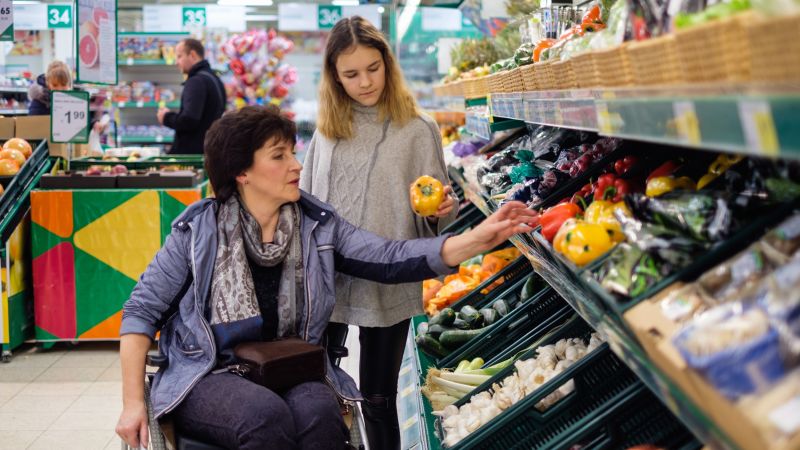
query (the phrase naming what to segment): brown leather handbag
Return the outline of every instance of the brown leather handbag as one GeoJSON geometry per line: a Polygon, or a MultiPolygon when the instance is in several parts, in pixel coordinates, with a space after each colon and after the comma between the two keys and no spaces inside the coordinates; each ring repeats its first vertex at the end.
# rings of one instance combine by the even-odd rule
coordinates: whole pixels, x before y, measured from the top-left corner
{"type": "Polygon", "coordinates": [[[265,342],[247,342],[236,345],[234,349],[234,354],[239,361],[238,365],[230,367],[230,371],[238,374],[256,383],[275,391],[281,391],[305,382],[318,381],[323,381],[326,373],[326,353],[323,347],[309,343],[297,337],[289,337],[265,342]]]}

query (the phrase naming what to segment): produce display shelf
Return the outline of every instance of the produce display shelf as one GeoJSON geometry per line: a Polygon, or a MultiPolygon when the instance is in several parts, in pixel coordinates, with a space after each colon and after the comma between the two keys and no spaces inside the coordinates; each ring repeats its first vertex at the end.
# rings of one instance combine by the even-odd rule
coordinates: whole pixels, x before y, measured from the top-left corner
{"type": "Polygon", "coordinates": [[[800,88],[795,85],[762,86],[758,85],[730,85],[671,88],[581,89],[516,93],[497,93],[490,96],[490,113],[493,117],[520,120],[531,123],[598,132],[604,135],[656,143],[753,155],[800,159],[800,130],[795,125],[800,119],[800,88]]]}
{"type": "Polygon", "coordinates": [[[5,93],[27,93],[29,88],[28,87],[6,86],[0,86],[0,92],[5,93]]]}
{"type": "MultiPolygon", "coordinates": [[[[703,442],[713,448],[738,448],[728,436],[671,380],[652,362],[634,336],[617,321],[605,311],[599,299],[594,299],[592,293],[587,293],[575,274],[565,273],[552,255],[545,253],[534,245],[533,241],[519,235],[510,240],[529,259],[536,272],[554,289],[560,294],[573,309],[596,330],[604,334],[612,350],[673,413],[703,442]]],[[[486,216],[490,215],[493,211],[486,199],[467,185],[464,178],[451,172],[451,179],[462,187],[465,197],[471,200],[486,216]]]]}
{"type": "MultiPolygon", "coordinates": [[[[149,101],[151,102],[135,101],[122,101],[115,103],[116,107],[121,108],[135,108],[139,109],[144,108],[157,108],[161,106],[161,102],[157,102],[149,101]]],[[[181,102],[177,101],[163,103],[166,108],[179,108],[181,102]]]]}
{"type": "Polygon", "coordinates": [[[162,59],[143,59],[125,58],[119,57],[119,66],[162,66],[173,65],[166,60],[162,59]]]}
{"type": "Polygon", "coordinates": [[[491,140],[493,133],[510,129],[522,127],[525,123],[521,120],[500,118],[494,120],[489,116],[471,111],[466,111],[466,123],[465,127],[467,132],[477,137],[487,140],[491,140]]]}
{"type": "Polygon", "coordinates": [[[172,143],[174,139],[172,136],[121,136],[119,141],[123,144],[136,144],[159,143],[172,143]]]}

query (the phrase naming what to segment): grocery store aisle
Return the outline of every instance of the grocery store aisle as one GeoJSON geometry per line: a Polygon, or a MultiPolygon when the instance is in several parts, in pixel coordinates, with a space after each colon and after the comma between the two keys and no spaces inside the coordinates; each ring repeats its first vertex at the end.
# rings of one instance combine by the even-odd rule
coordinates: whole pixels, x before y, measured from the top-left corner
{"type": "MultiPolygon", "coordinates": [[[[91,450],[120,449],[120,440],[113,431],[122,407],[120,365],[117,342],[83,342],[75,346],[61,343],[46,351],[28,345],[16,350],[10,363],[0,365],[0,450],[52,449],[67,450],[91,450]]],[[[351,326],[347,341],[351,356],[342,360],[341,366],[358,381],[358,328],[351,326]]]]}

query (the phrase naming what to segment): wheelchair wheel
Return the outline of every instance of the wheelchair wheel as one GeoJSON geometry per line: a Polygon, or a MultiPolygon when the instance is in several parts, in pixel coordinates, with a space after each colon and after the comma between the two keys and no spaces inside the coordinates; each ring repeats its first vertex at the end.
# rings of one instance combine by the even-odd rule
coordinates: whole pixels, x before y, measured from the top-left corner
{"type": "Polygon", "coordinates": [[[349,444],[354,448],[360,450],[369,450],[368,442],[367,441],[364,420],[360,404],[359,402],[355,402],[352,406],[352,422],[350,428],[350,435],[349,444]]]}
{"type": "Polygon", "coordinates": [[[158,421],[155,419],[150,399],[150,380],[148,376],[145,382],[145,401],[148,414],[148,423],[150,439],[150,445],[148,446],[148,450],[166,450],[167,448],[165,438],[162,432],[158,421]]]}

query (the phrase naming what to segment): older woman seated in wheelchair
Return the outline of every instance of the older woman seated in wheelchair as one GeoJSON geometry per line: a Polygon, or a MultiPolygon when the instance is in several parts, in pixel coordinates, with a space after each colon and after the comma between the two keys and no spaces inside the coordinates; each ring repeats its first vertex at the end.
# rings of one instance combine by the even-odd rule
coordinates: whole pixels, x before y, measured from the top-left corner
{"type": "Polygon", "coordinates": [[[153,378],[150,399],[155,420],[169,415],[179,432],[227,448],[254,449],[343,449],[348,436],[337,399],[361,400],[353,380],[326,358],[327,367],[324,381],[304,382],[277,393],[225,369],[236,361],[232,349],[241,342],[266,341],[293,335],[320,346],[334,305],[334,275],[335,271],[387,284],[417,281],[453,272],[460,262],[496,246],[514,234],[530,231],[538,219],[536,213],[518,202],[508,203],[474,229],[460,235],[404,241],[390,241],[352,226],[327,205],[298,189],[301,164],[295,159],[295,124],[273,107],[247,107],[224,115],[210,128],[205,141],[205,167],[216,197],[192,204],[173,224],[171,233],[140,279],[123,309],[121,348],[123,387],[123,408],[116,431],[127,444],[135,448],[148,442],[148,417],[144,396],[145,355],[159,329],[159,351],[166,363],[153,378]]]}

